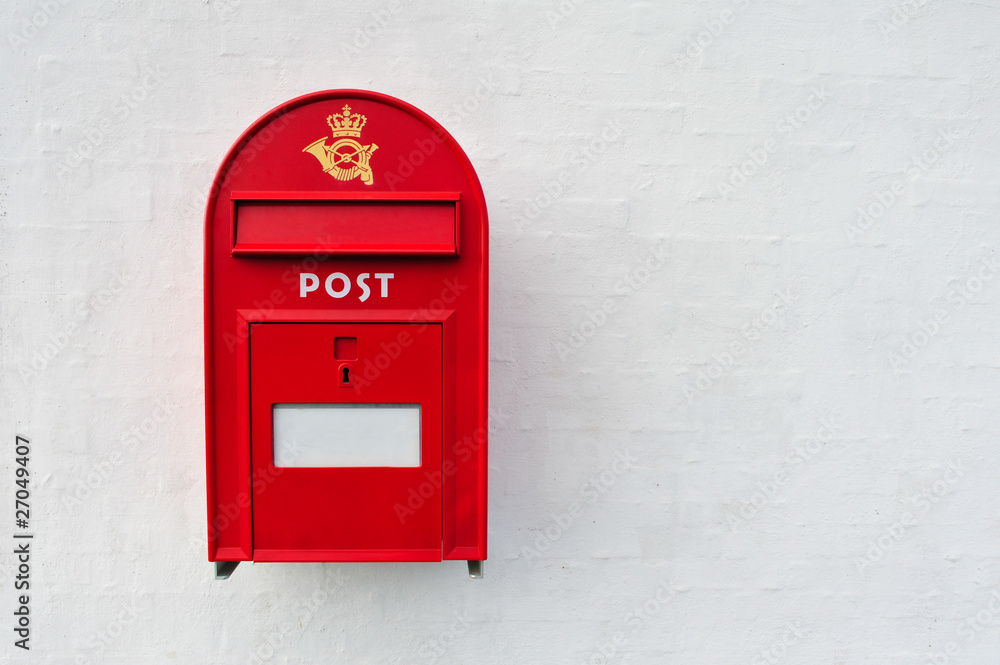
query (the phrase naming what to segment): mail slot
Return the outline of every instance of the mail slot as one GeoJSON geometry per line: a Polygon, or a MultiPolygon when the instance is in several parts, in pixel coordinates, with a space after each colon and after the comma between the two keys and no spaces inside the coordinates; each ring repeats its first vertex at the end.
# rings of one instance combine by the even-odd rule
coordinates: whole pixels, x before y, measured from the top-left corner
{"type": "Polygon", "coordinates": [[[219,578],[227,578],[238,562],[400,562],[466,560],[475,578],[486,558],[487,448],[488,221],[484,195],[472,165],[456,141],[428,115],[398,99],[369,91],[335,90],[304,95],[268,112],[241,135],[220,166],[207,203],[205,242],[205,322],[208,554],[219,578]]]}
{"type": "Polygon", "coordinates": [[[368,194],[363,197],[340,197],[328,199],[313,199],[290,198],[279,193],[270,195],[252,194],[234,195],[233,214],[235,230],[234,255],[267,254],[308,254],[318,252],[345,254],[458,254],[457,233],[458,193],[399,194],[391,193],[368,194]]]}

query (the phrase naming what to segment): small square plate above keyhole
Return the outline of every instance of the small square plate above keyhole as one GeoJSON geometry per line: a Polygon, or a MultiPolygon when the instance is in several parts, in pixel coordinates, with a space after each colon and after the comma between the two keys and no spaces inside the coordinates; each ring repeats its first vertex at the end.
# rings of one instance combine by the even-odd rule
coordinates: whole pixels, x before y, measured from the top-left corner
{"type": "Polygon", "coordinates": [[[334,342],[334,354],[335,360],[344,361],[353,361],[358,359],[358,341],[356,337],[335,337],[334,342]]]}

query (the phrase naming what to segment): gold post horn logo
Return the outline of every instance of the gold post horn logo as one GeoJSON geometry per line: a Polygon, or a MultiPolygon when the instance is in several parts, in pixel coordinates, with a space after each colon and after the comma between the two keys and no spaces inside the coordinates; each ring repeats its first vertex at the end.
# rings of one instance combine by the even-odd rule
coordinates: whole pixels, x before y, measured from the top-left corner
{"type": "Polygon", "coordinates": [[[345,105],[342,112],[328,116],[327,121],[332,131],[333,144],[326,145],[327,137],[315,141],[302,150],[317,158],[326,173],[341,181],[349,181],[359,176],[365,185],[372,185],[373,176],[369,161],[373,152],[379,148],[376,144],[362,145],[357,141],[366,122],[366,116],[356,113],[352,114],[349,105],[345,105]]]}

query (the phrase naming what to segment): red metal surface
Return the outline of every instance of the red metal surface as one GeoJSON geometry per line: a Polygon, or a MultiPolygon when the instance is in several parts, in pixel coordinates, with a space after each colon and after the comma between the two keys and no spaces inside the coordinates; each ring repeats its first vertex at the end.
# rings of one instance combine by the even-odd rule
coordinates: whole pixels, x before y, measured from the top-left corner
{"type": "Polygon", "coordinates": [[[441,495],[438,486],[417,495],[424,504],[411,514],[405,508],[412,495],[441,469],[442,364],[441,359],[441,326],[413,324],[279,323],[251,323],[250,340],[252,450],[252,477],[259,485],[253,500],[253,532],[255,559],[262,550],[326,551],[329,561],[369,560],[357,552],[388,550],[423,551],[436,548],[441,560],[441,495]],[[419,404],[421,409],[420,467],[281,468],[273,466],[272,405],[285,403],[388,404],[419,404]],[[341,389],[341,362],[334,358],[334,338],[339,335],[358,339],[359,360],[345,364],[355,375],[352,389],[341,389]],[[373,381],[366,379],[365,369],[373,366],[384,348],[390,348],[395,356],[373,381]]]}
{"type": "Polygon", "coordinates": [[[206,407],[209,560],[312,561],[415,561],[486,558],[488,233],[485,200],[473,168],[457,143],[430,117],[406,103],[378,93],[344,89],[306,95],[269,112],[247,130],[228,153],[218,173],[206,211],[205,263],[206,407]],[[422,403],[423,434],[421,468],[283,469],[268,478],[271,402],[302,401],[422,403]],[[241,202],[269,202],[319,208],[350,205],[358,228],[291,217],[282,208],[259,208],[251,235],[261,253],[233,251],[238,235],[234,211],[241,202]],[[336,335],[359,339],[353,386],[335,390],[324,381],[344,363],[333,356],[336,335]],[[429,219],[415,203],[437,201],[452,206],[453,250],[444,239],[440,203],[429,219]],[[303,272],[331,282],[335,288],[302,292],[303,272]],[[363,211],[395,205],[414,218],[409,227],[403,214],[363,211]],[[401,331],[413,331],[414,342],[396,349],[401,331]],[[437,367],[436,389],[427,380],[430,364],[437,367]],[[337,248],[323,236],[331,233],[344,239],[337,248]],[[437,422],[425,415],[436,399],[437,422]],[[365,340],[377,340],[374,352],[365,340]]]}

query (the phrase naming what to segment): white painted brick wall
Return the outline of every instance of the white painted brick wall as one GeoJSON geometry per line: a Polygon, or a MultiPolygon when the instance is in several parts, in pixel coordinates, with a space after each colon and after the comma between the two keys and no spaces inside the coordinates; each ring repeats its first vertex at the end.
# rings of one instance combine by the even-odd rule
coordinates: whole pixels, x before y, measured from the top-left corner
{"type": "Polygon", "coordinates": [[[0,339],[2,343],[2,539],[12,534],[14,434],[33,440],[35,550],[32,573],[33,653],[13,649],[12,548],[0,548],[2,663],[653,663],[994,664],[1000,636],[1000,518],[997,511],[1000,350],[998,83],[1000,3],[932,0],[597,2],[254,2],[124,3],[42,0],[6,3],[0,12],[0,339]],[[366,87],[406,99],[441,120],[464,146],[484,183],[492,221],[491,404],[500,415],[491,438],[490,556],[484,581],[468,580],[463,565],[243,565],[228,582],[214,582],[206,559],[202,360],[201,214],[208,184],[225,151],[250,122],[284,100],[315,89],[366,87]],[[73,331],[61,349],[46,348],[68,326],[73,331]],[[861,229],[858,208],[873,212],[861,229]]]}

